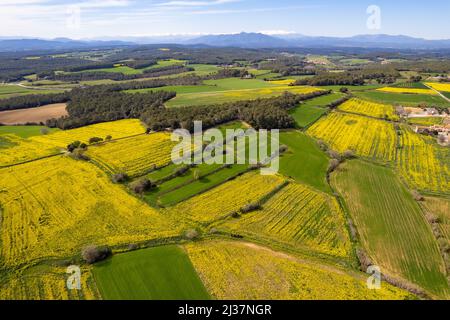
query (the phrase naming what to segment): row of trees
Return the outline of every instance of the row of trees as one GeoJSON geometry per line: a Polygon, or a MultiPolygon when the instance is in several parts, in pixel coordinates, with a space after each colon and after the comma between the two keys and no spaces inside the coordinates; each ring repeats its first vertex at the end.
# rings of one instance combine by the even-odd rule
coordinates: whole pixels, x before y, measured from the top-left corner
{"type": "Polygon", "coordinates": [[[120,81],[138,79],[143,78],[158,77],[183,73],[186,72],[194,71],[194,69],[181,65],[175,65],[169,66],[147,69],[141,73],[137,74],[126,74],[119,72],[91,71],[87,72],[67,73],[53,73],[47,76],[47,79],[55,80],[59,81],[76,82],[85,81],[102,80],[107,79],[109,80],[120,81]]]}
{"type": "Polygon", "coordinates": [[[64,93],[52,94],[40,94],[36,95],[34,94],[30,95],[26,95],[8,98],[4,99],[0,99],[0,111],[30,108],[42,106],[47,104],[60,103],[64,103],[70,100],[70,93],[65,91],[64,93]]]}
{"type": "Polygon", "coordinates": [[[69,116],[56,119],[47,120],[47,125],[51,127],[58,127],[62,129],[67,129],[79,127],[91,124],[130,118],[139,118],[145,110],[164,108],[163,103],[175,97],[176,93],[172,92],[162,91],[145,93],[131,94],[121,92],[96,90],[94,87],[89,89],[75,89],[71,94],[71,99],[68,104],[67,109],[69,116]]]}
{"type": "Polygon", "coordinates": [[[380,83],[394,83],[397,78],[401,76],[397,70],[391,67],[377,66],[379,67],[374,67],[350,70],[343,72],[321,72],[313,77],[305,79],[300,79],[295,82],[294,85],[310,85],[315,86],[338,85],[364,85],[366,80],[374,80],[380,83]]]}

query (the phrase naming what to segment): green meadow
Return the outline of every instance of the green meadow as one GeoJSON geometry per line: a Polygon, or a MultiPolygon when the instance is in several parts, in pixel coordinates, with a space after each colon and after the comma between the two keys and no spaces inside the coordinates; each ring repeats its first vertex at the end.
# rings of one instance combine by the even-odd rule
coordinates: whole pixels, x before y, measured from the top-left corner
{"type": "Polygon", "coordinates": [[[202,300],[211,298],[196,272],[189,258],[182,248],[175,246],[165,246],[145,249],[115,255],[109,260],[99,263],[94,267],[93,272],[96,283],[103,299],[108,300],[202,300]]]}

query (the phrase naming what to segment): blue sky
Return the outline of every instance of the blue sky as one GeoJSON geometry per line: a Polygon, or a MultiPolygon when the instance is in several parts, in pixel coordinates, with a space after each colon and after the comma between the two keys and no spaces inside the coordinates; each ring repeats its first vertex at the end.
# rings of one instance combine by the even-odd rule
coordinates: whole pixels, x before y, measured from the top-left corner
{"type": "Polygon", "coordinates": [[[377,33],[402,34],[433,39],[450,38],[450,0],[431,0],[425,1],[397,0],[393,1],[359,0],[279,0],[275,1],[259,0],[69,0],[0,0],[0,36],[28,36],[50,38],[57,37],[90,38],[106,36],[137,36],[179,34],[209,34],[246,32],[283,33],[299,33],[307,35],[342,36],[377,33]],[[377,5],[381,10],[381,29],[375,30],[368,29],[366,22],[369,16],[366,11],[369,5],[377,5]]]}

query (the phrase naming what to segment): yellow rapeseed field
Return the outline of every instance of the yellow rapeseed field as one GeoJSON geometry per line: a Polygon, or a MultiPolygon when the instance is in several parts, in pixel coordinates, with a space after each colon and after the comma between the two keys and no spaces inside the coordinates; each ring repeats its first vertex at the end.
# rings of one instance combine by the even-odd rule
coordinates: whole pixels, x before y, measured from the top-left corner
{"type": "Polygon", "coordinates": [[[433,191],[437,192],[450,193],[450,149],[438,145],[433,138],[414,133],[408,126],[402,126],[401,129],[402,134],[399,138],[399,142],[400,148],[398,154],[398,167],[400,172],[409,184],[411,188],[422,190],[433,191]]]}
{"type": "Polygon", "coordinates": [[[342,111],[360,114],[374,117],[387,119],[392,120],[398,120],[399,116],[395,113],[393,105],[384,104],[353,98],[340,105],[338,109],[342,111]]]}
{"type": "Polygon", "coordinates": [[[145,133],[145,129],[139,120],[132,119],[110,122],[97,124],[70,130],[59,131],[46,135],[34,136],[27,139],[23,139],[13,135],[6,136],[14,146],[2,150],[0,160],[0,166],[4,166],[23,162],[58,153],[69,144],[77,140],[82,142],[87,143],[90,138],[95,137],[105,138],[106,136],[111,135],[113,139],[117,139],[145,133]]]}
{"type": "Polygon", "coordinates": [[[320,91],[320,89],[314,87],[302,86],[282,86],[278,87],[272,87],[257,89],[251,89],[233,90],[214,93],[205,93],[205,95],[212,95],[217,94],[224,97],[224,98],[228,97],[233,98],[239,98],[243,100],[260,98],[273,96],[282,94],[284,92],[289,92],[293,94],[307,94],[315,92],[320,91]]]}
{"type": "Polygon", "coordinates": [[[219,227],[232,232],[281,243],[290,246],[311,249],[322,253],[344,257],[349,256],[351,248],[349,236],[345,226],[344,214],[336,200],[328,195],[315,191],[308,187],[295,183],[291,183],[273,196],[268,202],[264,204],[262,210],[242,215],[239,219],[231,218],[219,227]]]}
{"type": "Polygon", "coordinates": [[[425,84],[432,88],[439,91],[450,92],[450,83],[436,83],[428,82],[425,84]]]}
{"type": "Polygon", "coordinates": [[[4,264],[10,266],[50,257],[65,257],[79,253],[82,247],[89,244],[110,245],[124,244],[180,234],[182,226],[169,223],[165,217],[128,193],[123,186],[112,184],[106,174],[90,163],[74,160],[65,156],[58,156],[7,168],[0,169],[0,203],[2,207],[2,226],[0,230],[1,248],[1,259],[4,264]]]}
{"type": "Polygon", "coordinates": [[[396,135],[393,124],[384,121],[356,115],[333,112],[326,117],[321,119],[309,128],[307,133],[327,143],[331,149],[341,152],[348,150],[352,150],[358,155],[363,157],[376,159],[384,161],[391,161],[395,160],[396,143],[396,135]]]}
{"type": "Polygon", "coordinates": [[[415,94],[438,95],[437,94],[434,90],[429,89],[411,88],[391,87],[383,87],[376,90],[378,91],[390,93],[396,93],[415,94]]]}
{"type": "Polygon", "coordinates": [[[168,213],[173,214],[177,219],[181,217],[200,222],[209,222],[237,211],[246,205],[257,201],[269,193],[284,182],[283,178],[276,176],[263,176],[259,171],[247,173],[231,181],[225,183],[213,189],[188,200],[170,209],[168,213]]]}
{"type": "Polygon", "coordinates": [[[66,272],[66,268],[60,267],[56,267],[38,266],[24,272],[18,272],[8,278],[4,281],[0,282],[0,300],[86,300],[101,299],[100,295],[95,285],[94,280],[90,272],[90,268],[84,266],[81,270],[81,290],[67,289],[67,280],[69,276],[66,272]]]}
{"type": "Polygon", "coordinates": [[[156,133],[152,134],[123,139],[90,147],[87,154],[97,163],[111,173],[116,173],[121,172],[126,173],[130,176],[134,176],[143,175],[154,167],[160,167],[166,165],[171,162],[171,153],[175,143],[171,141],[169,133],[156,133]]]}
{"type": "Polygon", "coordinates": [[[297,80],[293,79],[285,79],[283,80],[270,80],[269,83],[272,84],[283,86],[292,84],[293,83],[297,80]]]}
{"type": "Polygon", "coordinates": [[[327,266],[323,266],[279,252],[273,251],[262,247],[247,243],[224,241],[211,241],[185,245],[188,254],[193,264],[210,293],[217,299],[248,300],[258,299],[269,300],[287,299],[291,300],[316,299],[322,300],[327,299],[360,299],[364,300],[373,299],[402,299],[411,298],[410,294],[383,282],[380,290],[369,290],[366,285],[366,275],[355,273],[348,274],[342,270],[327,266]]]}

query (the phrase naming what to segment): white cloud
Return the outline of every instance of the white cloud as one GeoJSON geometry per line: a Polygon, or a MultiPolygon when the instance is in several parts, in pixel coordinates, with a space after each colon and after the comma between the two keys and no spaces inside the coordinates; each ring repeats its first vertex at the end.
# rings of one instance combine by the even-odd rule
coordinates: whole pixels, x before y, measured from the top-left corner
{"type": "Polygon", "coordinates": [[[281,30],[263,30],[265,31],[260,31],[258,32],[264,34],[269,35],[286,35],[295,34],[297,33],[293,31],[281,30]]]}
{"type": "Polygon", "coordinates": [[[205,6],[220,5],[224,4],[231,3],[241,2],[241,0],[224,0],[204,1],[186,1],[180,0],[182,1],[171,1],[158,4],[158,6],[167,7],[173,6],[176,7],[183,7],[185,6],[190,7],[188,6],[196,7],[205,6]]]}

